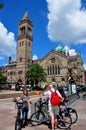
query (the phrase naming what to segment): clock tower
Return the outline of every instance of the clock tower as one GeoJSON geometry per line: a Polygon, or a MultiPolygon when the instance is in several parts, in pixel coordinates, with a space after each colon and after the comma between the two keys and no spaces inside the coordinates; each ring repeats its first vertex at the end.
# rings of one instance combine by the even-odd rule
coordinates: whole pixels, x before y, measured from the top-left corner
{"type": "Polygon", "coordinates": [[[16,75],[17,73],[16,77],[18,81],[18,82],[22,82],[24,84],[26,83],[25,79],[25,75],[27,70],[32,63],[32,44],[33,38],[32,34],[33,35],[32,33],[33,25],[30,19],[29,18],[28,14],[26,11],[23,17],[19,22],[18,31],[18,37],[17,52],[17,56],[16,65],[17,71],[16,75]]]}

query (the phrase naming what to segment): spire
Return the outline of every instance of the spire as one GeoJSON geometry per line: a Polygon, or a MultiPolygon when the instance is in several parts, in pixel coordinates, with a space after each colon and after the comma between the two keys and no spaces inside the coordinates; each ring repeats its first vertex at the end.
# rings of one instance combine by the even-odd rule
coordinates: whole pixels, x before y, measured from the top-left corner
{"type": "Polygon", "coordinates": [[[23,17],[23,21],[25,19],[29,19],[28,12],[25,12],[24,16],[23,17]]]}

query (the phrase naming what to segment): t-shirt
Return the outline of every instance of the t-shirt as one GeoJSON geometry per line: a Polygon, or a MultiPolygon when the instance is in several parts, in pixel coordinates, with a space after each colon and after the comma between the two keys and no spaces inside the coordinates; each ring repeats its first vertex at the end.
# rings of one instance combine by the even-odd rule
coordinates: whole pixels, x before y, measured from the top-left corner
{"type": "Polygon", "coordinates": [[[48,90],[48,91],[44,93],[44,95],[49,97],[49,105],[51,105],[50,98],[51,100],[51,92],[52,90],[53,92],[56,91],[58,95],[58,96],[62,98],[62,97],[58,90],[56,90],[53,88],[52,87],[50,92],[50,90],[48,90]]]}
{"type": "Polygon", "coordinates": [[[23,102],[23,108],[26,107],[28,107],[28,100],[30,100],[30,97],[28,96],[21,96],[20,98],[23,102]]]}

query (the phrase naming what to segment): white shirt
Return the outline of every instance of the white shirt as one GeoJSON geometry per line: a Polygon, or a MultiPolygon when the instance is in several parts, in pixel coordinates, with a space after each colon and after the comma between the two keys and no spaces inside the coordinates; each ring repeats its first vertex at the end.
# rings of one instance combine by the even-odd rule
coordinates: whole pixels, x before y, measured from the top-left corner
{"type": "Polygon", "coordinates": [[[56,91],[58,95],[58,96],[62,98],[62,97],[58,90],[56,90],[53,88],[51,88],[51,90],[52,91],[48,90],[47,92],[44,92],[44,95],[49,97],[49,105],[51,105],[50,98],[51,100],[51,91],[53,92],[56,91]]]}

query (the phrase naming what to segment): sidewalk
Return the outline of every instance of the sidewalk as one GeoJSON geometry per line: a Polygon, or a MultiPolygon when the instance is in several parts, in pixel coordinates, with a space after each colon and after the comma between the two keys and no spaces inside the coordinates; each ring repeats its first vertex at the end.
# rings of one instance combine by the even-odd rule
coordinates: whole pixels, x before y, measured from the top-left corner
{"type": "MultiPolygon", "coordinates": [[[[15,105],[12,101],[12,99],[0,99],[0,130],[7,130],[11,129],[9,130],[14,130],[15,118],[17,110],[16,108],[15,110],[15,105]]],[[[73,107],[74,108],[77,110],[78,115],[78,119],[76,123],[71,126],[71,130],[86,130],[86,98],[84,101],[82,98],[77,100],[71,104],[73,107]]],[[[22,129],[23,130],[37,130],[35,129],[40,130],[49,130],[48,126],[43,124],[38,126],[34,126],[33,128],[30,124],[28,126],[22,129]]],[[[57,128],[57,130],[62,130],[58,128],[57,128]]]]}
{"type": "Polygon", "coordinates": [[[78,115],[78,120],[73,126],[72,124],[71,130],[86,130],[86,99],[84,100],[81,98],[75,105],[74,103],[74,107],[77,111],[78,115]]]}
{"type": "MultiPolygon", "coordinates": [[[[78,114],[78,119],[76,123],[71,126],[71,130],[86,130],[86,99],[84,100],[81,98],[76,101],[72,103],[72,107],[76,109],[78,114]]],[[[27,129],[32,130],[36,130],[34,129],[41,130],[49,130],[48,126],[42,125],[34,127],[31,127],[30,123],[26,128],[22,129],[25,130],[29,130],[27,129]]],[[[57,128],[56,130],[62,130],[58,128],[57,128]]]]}

